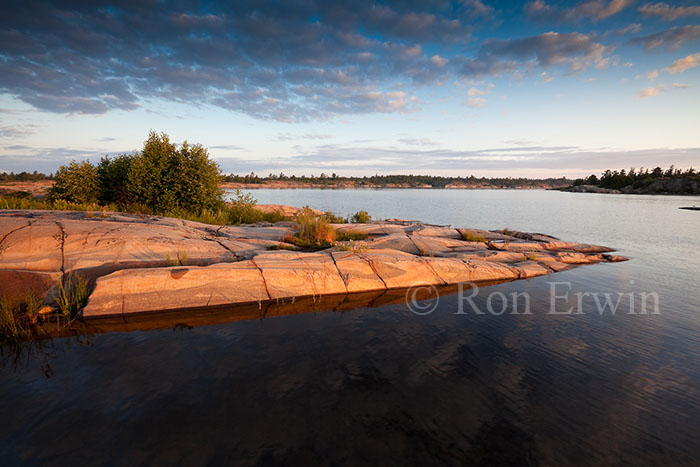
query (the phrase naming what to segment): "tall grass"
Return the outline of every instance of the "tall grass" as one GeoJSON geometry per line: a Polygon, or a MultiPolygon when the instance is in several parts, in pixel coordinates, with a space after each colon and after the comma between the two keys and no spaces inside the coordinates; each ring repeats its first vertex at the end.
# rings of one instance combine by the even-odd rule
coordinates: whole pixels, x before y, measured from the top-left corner
{"type": "Polygon", "coordinates": [[[461,230],[459,231],[463,239],[463,240],[471,242],[482,242],[482,243],[486,242],[485,236],[478,234],[465,230],[461,230]]]}
{"type": "Polygon", "coordinates": [[[84,276],[69,274],[59,285],[56,301],[62,318],[73,319],[78,316],[87,303],[89,295],[89,286],[88,281],[84,276]]]}
{"type": "Polygon", "coordinates": [[[42,328],[37,326],[39,315],[39,311],[44,303],[34,292],[28,291],[24,298],[12,300],[4,296],[0,296],[0,343],[16,344],[28,340],[37,335],[42,333],[42,328]]]}
{"type": "Polygon", "coordinates": [[[293,238],[286,239],[291,243],[303,248],[320,249],[330,247],[336,240],[336,231],[330,224],[326,217],[316,215],[307,205],[297,214],[296,219],[297,231],[293,238]]]}

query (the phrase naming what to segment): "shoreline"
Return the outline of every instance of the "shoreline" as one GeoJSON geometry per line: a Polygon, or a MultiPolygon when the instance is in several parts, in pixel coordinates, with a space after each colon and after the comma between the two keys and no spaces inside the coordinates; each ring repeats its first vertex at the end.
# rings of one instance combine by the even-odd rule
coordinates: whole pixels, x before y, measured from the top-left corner
{"type": "Polygon", "coordinates": [[[45,296],[49,308],[59,285],[79,276],[89,281],[89,298],[81,316],[89,321],[92,317],[123,316],[256,304],[261,310],[264,303],[287,303],[308,297],[343,296],[403,289],[419,285],[434,286],[516,280],[550,274],[582,265],[626,260],[610,254],[611,248],[563,241],[541,234],[432,226],[413,221],[396,220],[363,224],[332,224],[334,230],[356,240],[334,242],[334,246],[315,251],[303,250],[287,242],[296,230],[294,222],[261,223],[250,225],[219,226],[165,217],[136,215],[110,212],[103,217],[88,217],[83,211],[0,211],[0,276],[5,293],[24,294],[30,289],[45,296]]]}

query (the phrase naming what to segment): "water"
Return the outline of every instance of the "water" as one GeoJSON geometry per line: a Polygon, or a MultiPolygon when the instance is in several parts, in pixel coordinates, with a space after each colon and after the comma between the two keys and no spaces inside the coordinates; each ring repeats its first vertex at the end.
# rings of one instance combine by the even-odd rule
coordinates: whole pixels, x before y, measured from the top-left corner
{"type": "MultiPolygon", "coordinates": [[[[700,300],[697,284],[700,261],[700,213],[676,209],[683,205],[700,204],[700,198],[578,194],[538,191],[348,190],[254,191],[260,203],[305,204],[345,215],[363,209],[377,218],[412,218],[440,224],[546,232],[563,239],[604,244],[631,258],[630,262],[583,267],[554,275],[483,288],[473,302],[483,312],[490,293],[530,292],[532,314],[481,315],[468,308],[459,315],[459,294],[441,295],[435,312],[424,317],[411,313],[399,298],[343,311],[323,311],[323,304],[310,307],[318,311],[200,326],[194,317],[161,329],[99,334],[77,340],[58,339],[19,357],[5,354],[0,372],[0,457],[4,464],[188,464],[380,464],[403,465],[448,464],[547,465],[697,465],[700,458],[700,300]],[[569,292],[624,293],[618,313],[600,314],[595,301],[584,299],[582,315],[548,314],[552,281],[572,283],[569,292]],[[629,293],[658,292],[660,314],[629,314],[629,293]]],[[[574,305],[576,300],[560,301],[558,310],[574,305]]],[[[642,311],[637,301],[631,311],[642,311]]]]}

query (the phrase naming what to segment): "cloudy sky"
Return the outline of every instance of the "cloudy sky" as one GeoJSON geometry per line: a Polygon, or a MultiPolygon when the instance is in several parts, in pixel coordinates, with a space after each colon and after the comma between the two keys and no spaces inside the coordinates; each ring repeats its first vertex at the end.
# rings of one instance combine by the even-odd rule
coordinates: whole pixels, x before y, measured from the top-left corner
{"type": "Polygon", "coordinates": [[[576,176],[611,168],[669,165],[700,167],[700,3],[618,0],[498,2],[494,0],[401,0],[396,2],[309,0],[239,2],[140,0],[76,0],[61,2],[27,0],[0,5],[0,171],[37,170],[50,172],[72,159],[92,158],[138,150],[151,129],[168,133],[174,141],[200,142],[227,172],[343,174],[408,173],[467,175],[576,176]]]}

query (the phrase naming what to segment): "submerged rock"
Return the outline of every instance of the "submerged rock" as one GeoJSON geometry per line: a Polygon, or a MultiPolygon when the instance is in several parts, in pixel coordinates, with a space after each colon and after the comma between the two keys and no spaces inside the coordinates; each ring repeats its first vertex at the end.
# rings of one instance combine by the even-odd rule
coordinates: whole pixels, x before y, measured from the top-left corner
{"type": "Polygon", "coordinates": [[[85,318],[171,310],[202,309],[224,305],[266,303],[361,292],[371,293],[422,285],[444,286],[460,283],[511,280],[548,274],[584,264],[621,261],[625,258],[608,254],[610,248],[562,241],[543,234],[456,229],[404,221],[335,225],[338,231],[366,234],[366,240],[342,242],[336,247],[321,251],[268,251],[275,248],[295,249],[283,240],[293,234],[294,225],[284,221],[273,225],[216,226],[169,218],[112,213],[94,217],[81,212],[31,211],[1,211],[0,216],[0,294],[20,296],[30,290],[40,294],[48,293],[68,274],[81,274],[95,284],[83,314],[85,318]],[[479,241],[464,241],[465,236],[479,241]]]}

